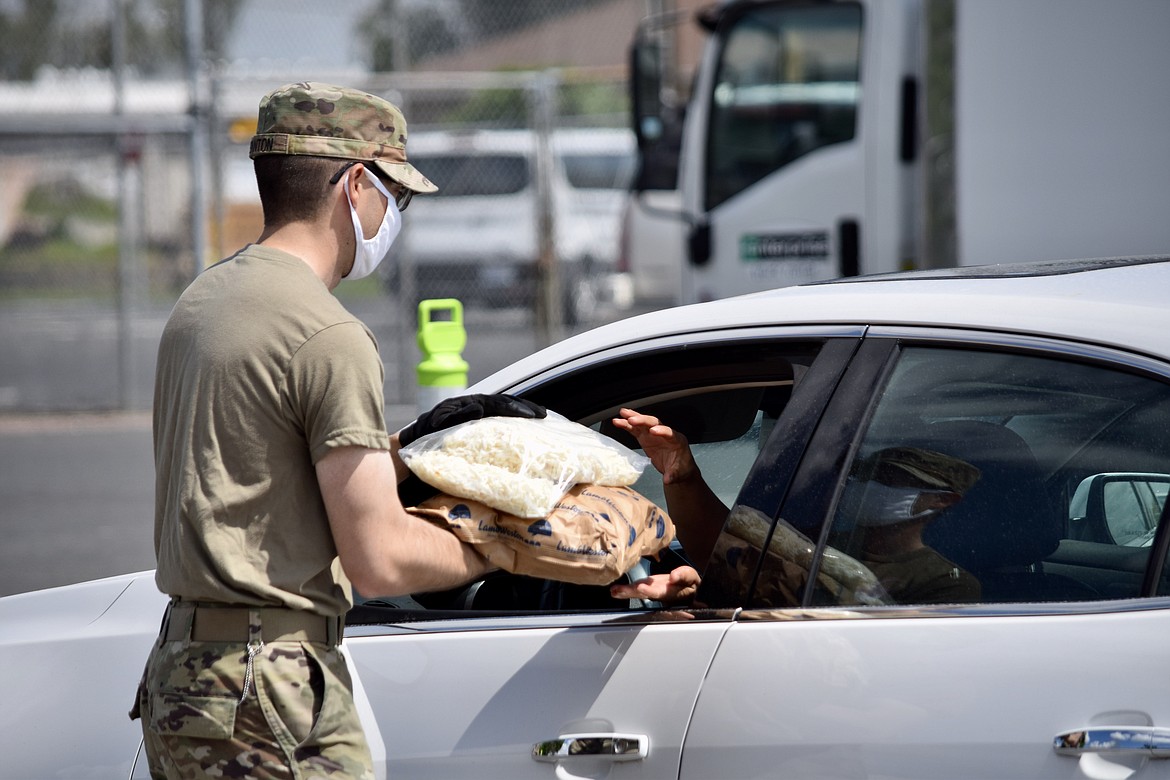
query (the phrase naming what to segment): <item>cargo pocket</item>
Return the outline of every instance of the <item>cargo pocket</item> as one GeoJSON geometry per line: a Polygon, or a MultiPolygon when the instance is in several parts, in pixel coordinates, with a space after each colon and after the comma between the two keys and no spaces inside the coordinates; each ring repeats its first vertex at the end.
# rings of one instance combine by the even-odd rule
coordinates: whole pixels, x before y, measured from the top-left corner
{"type": "Polygon", "coordinates": [[[202,696],[173,692],[160,692],[153,695],[151,701],[151,727],[158,736],[179,736],[206,739],[229,739],[233,735],[238,704],[238,699],[219,696],[202,696]]]}

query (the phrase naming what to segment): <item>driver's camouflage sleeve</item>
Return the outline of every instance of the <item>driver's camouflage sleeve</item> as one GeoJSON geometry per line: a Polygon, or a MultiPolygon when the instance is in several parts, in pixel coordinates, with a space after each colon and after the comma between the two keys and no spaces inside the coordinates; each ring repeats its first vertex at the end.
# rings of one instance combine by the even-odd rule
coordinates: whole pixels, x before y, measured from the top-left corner
{"type": "Polygon", "coordinates": [[[134,712],[142,717],[146,751],[152,778],[203,780],[208,777],[250,779],[293,778],[300,780],[373,778],[371,756],[353,703],[352,684],[341,649],[307,642],[278,642],[261,645],[248,671],[248,644],[168,640],[156,646],[148,662],[134,712]]]}

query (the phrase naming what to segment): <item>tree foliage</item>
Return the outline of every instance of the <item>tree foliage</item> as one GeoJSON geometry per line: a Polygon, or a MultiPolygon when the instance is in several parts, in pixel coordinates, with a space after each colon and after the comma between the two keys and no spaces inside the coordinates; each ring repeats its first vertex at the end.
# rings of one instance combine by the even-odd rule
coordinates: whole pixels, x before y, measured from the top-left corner
{"type": "MultiPolygon", "coordinates": [[[[82,0],[13,0],[0,6],[0,78],[7,80],[32,80],[42,67],[109,69],[113,63],[113,2],[99,4],[82,0]]],[[[186,56],[184,34],[184,0],[123,0],[125,55],[125,65],[144,75],[175,75],[183,71],[186,56]]],[[[202,0],[204,19],[204,56],[212,60],[222,56],[224,44],[240,7],[240,0],[202,0]]]]}

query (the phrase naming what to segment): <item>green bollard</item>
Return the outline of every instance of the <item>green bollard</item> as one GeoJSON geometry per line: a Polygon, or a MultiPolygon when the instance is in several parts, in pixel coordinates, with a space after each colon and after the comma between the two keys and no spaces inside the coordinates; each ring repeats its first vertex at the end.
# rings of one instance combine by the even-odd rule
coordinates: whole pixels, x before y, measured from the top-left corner
{"type": "Polygon", "coordinates": [[[420,414],[429,410],[440,401],[458,394],[467,387],[468,364],[460,356],[466,344],[466,332],[463,325],[463,307],[459,300],[451,298],[421,300],[418,306],[418,321],[417,342],[423,357],[417,368],[418,389],[417,394],[417,407],[420,414]]]}

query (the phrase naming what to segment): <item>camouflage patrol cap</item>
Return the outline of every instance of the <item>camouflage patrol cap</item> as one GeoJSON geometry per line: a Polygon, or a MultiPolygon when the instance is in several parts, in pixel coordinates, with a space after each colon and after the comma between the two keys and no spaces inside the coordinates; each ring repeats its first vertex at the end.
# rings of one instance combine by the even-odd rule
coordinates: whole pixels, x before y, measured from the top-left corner
{"type": "Polygon", "coordinates": [[[272,154],[301,155],[338,158],[372,163],[393,180],[418,193],[435,192],[438,188],[406,160],[407,125],[401,111],[391,103],[377,96],[353,89],[316,82],[298,82],[283,86],[264,96],[259,105],[257,131],[251,140],[250,158],[272,154]]]}
{"type": "Polygon", "coordinates": [[[855,474],[861,479],[874,480],[893,487],[906,487],[950,491],[963,495],[979,480],[981,473],[977,467],[963,460],[932,450],[906,446],[896,446],[877,451],[860,461],[855,469],[855,474]]]}

